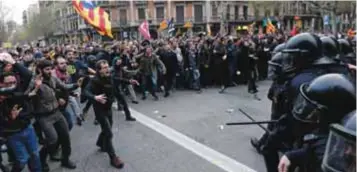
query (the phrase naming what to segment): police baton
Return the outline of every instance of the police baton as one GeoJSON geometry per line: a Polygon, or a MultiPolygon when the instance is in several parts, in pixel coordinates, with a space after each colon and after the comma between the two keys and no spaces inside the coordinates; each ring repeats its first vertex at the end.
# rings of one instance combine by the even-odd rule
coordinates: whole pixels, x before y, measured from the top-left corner
{"type": "Polygon", "coordinates": [[[278,122],[275,120],[270,120],[268,121],[262,121],[246,122],[234,122],[226,123],[226,125],[245,125],[260,124],[273,124],[278,122]]]}
{"type": "Polygon", "coordinates": [[[265,131],[269,133],[271,132],[267,129],[267,128],[260,124],[263,124],[258,122],[257,121],[244,111],[240,108],[239,107],[239,111],[248,118],[252,121],[252,124],[256,124],[265,131]]]}

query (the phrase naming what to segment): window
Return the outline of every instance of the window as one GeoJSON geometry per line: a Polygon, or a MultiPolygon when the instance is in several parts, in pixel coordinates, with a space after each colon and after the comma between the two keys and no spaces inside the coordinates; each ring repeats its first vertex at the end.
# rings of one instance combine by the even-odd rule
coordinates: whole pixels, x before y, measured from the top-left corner
{"type": "Polygon", "coordinates": [[[143,8],[139,8],[138,11],[138,19],[140,20],[144,20],[145,18],[145,9],[143,8]]]}
{"type": "Polygon", "coordinates": [[[177,23],[184,23],[184,6],[176,6],[176,19],[177,23]]]}
{"type": "Polygon", "coordinates": [[[307,13],[307,6],[304,2],[302,5],[302,13],[305,14],[307,13]]]}
{"type": "Polygon", "coordinates": [[[265,17],[269,17],[270,15],[271,14],[269,9],[266,9],[265,12],[265,17]]]}
{"type": "Polygon", "coordinates": [[[234,9],[234,17],[235,19],[239,19],[239,6],[235,6],[234,9]]]}
{"type": "Polygon", "coordinates": [[[217,6],[212,6],[212,16],[217,16],[218,15],[218,11],[217,6]]]}
{"type": "Polygon", "coordinates": [[[279,10],[281,9],[277,8],[274,8],[274,16],[279,16],[279,12],[280,14],[279,10]]]}
{"type": "Polygon", "coordinates": [[[164,19],[164,7],[156,7],[156,18],[159,22],[160,21],[164,19]]]}
{"type": "Polygon", "coordinates": [[[202,5],[194,5],[194,16],[195,22],[203,22],[203,10],[202,5]]]}
{"type": "Polygon", "coordinates": [[[60,13],[61,15],[60,10],[57,10],[55,13],[56,17],[59,17],[57,16],[61,17],[60,13]]]}
{"type": "Polygon", "coordinates": [[[230,6],[228,3],[226,10],[226,20],[230,20],[230,6]]]}
{"type": "Polygon", "coordinates": [[[126,9],[120,9],[120,23],[122,24],[126,24],[127,22],[127,13],[126,9]]]}
{"type": "Polygon", "coordinates": [[[248,18],[248,6],[244,5],[243,8],[243,15],[245,20],[249,19],[248,18]]]}

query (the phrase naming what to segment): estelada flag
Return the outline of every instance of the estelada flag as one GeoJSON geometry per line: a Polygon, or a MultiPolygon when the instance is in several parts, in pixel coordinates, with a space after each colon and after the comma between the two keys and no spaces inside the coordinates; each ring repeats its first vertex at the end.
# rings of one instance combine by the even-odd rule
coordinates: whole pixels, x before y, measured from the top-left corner
{"type": "Polygon", "coordinates": [[[74,8],[77,12],[84,20],[95,28],[100,35],[106,35],[112,38],[113,38],[112,32],[111,29],[111,23],[109,20],[109,16],[107,12],[103,9],[99,7],[97,7],[89,0],[83,0],[85,1],[79,0],[72,0],[72,3],[74,8]]]}
{"type": "Polygon", "coordinates": [[[162,31],[168,28],[168,23],[166,19],[164,19],[160,24],[158,30],[158,31],[162,31]]]}
{"type": "Polygon", "coordinates": [[[184,24],[183,28],[192,28],[193,26],[192,22],[188,21],[184,24]]]}

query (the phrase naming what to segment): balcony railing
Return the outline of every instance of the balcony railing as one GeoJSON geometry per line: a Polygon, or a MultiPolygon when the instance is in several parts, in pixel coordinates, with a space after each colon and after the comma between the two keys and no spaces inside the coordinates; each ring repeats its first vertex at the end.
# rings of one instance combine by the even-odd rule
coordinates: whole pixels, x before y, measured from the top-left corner
{"type": "MultiPolygon", "coordinates": [[[[244,15],[235,16],[234,14],[232,15],[230,15],[229,19],[226,19],[227,16],[225,16],[225,18],[220,17],[222,16],[211,16],[209,22],[221,22],[221,20],[224,20],[226,22],[237,22],[250,21],[259,20],[259,18],[255,18],[254,16],[248,15],[244,16],[244,15]]],[[[205,20],[204,22],[206,22],[205,20]]]]}
{"type": "Polygon", "coordinates": [[[129,24],[128,20],[121,20],[117,21],[112,21],[111,23],[112,27],[125,27],[129,26],[129,24]]]}
{"type": "Polygon", "coordinates": [[[194,17],[193,20],[194,23],[203,23],[207,22],[207,17],[205,16],[200,17],[202,18],[196,17],[194,17]]]}

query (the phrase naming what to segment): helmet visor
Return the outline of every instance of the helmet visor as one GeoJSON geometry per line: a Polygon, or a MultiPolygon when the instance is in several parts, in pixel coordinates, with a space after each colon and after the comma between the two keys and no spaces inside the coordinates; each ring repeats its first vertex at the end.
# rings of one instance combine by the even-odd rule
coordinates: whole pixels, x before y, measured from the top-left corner
{"type": "Polygon", "coordinates": [[[293,111],[293,115],[295,119],[301,122],[306,123],[317,123],[320,121],[320,117],[322,110],[325,107],[321,105],[320,105],[313,101],[308,98],[304,93],[305,88],[309,85],[303,84],[300,88],[300,93],[296,100],[294,104],[293,111]]]}
{"type": "Polygon", "coordinates": [[[282,70],[287,73],[288,73],[295,70],[295,68],[294,59],[298,58],[299,54],[298,52],[283,52],[282,54],[283,58],[282,63],[282,70]]]}
{"type": "Polygon", "coordinates": [[[342,126],[337,124],[333,124],[330,128],[330,132],[324,156],[323,158],[322,167],[324,171],[341,172],[356,172],[356,145],[355,141],[356,137],[355,131],[348,130],[342,126]]]}
{"type": "Polygon", "coordinates": [[[269,61],[268,64],[268,78],[271,79],[275,79],[279,76],[277,75],[280,75],[282,70],[282,66],[279,64],[269,61]]]}

